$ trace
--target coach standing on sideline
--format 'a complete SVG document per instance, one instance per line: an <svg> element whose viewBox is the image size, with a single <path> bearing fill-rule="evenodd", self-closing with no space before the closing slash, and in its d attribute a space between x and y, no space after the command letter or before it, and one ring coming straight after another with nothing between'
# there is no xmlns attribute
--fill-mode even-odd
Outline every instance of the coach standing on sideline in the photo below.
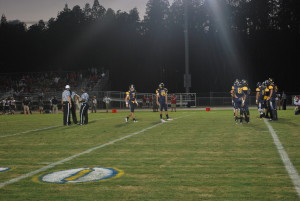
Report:
<svg viewBox="0 0 300 201"><path fill-rule="evenodd" d="M87 94L85 89L82 89L81 92L82 92L81 99L80 117L80 125L87 124L88 124L88 112L89 104L88 106L89 95Z"/></svg>
<svg viewBox="0 0 300 201"><path fill-rule="evenodd" d="M65 89L62 94L62 99L63 111L64 115L63 116L63 125L69 125L70 119L70 108L72 107L71 102L70 86L66 84Z"/></svg>

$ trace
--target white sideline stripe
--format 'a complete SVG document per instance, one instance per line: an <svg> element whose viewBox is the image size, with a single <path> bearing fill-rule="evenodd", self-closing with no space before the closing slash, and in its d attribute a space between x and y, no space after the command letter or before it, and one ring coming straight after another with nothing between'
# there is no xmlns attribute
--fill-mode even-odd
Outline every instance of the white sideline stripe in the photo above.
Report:
<svg viewBox="0 0 300 201"><path fill-rule="evenodd" d="M0 136L0 138L10 137L12 136L16 136L29 133L32 132L36 132L50 129L54 128L61 127L61 125L56 125L58 126L53 126L44 128L36 129L22 132L14 134ZM119 118L121 117L113 117L109 118L102 118L90 120L93 121L101 120L106 119Z"/></svg>
<svg viewBox="0 0 300 201"><path fill-rule="evenodd" d="M268 128L272 136L277 149L284 165L286 170L288 173L294 185L295 189L297 192L299 199L300 197L300 178L298 173L293 164L289 158L287 153L286 152L277 135L270 123L269 124L268 120L264 119L264 121Z"/></svg>
<svg viewBox="0 0 300 201"><path fill-rule="evenodd" d="M7 185L15 183L21 180L35 175L41 172L45 171L54 167L58 165L60 165L73 159L96 150L107 146L123 140L130 137L137 135L154 128L158 126L169 122L164 122L166 123L159 123L149 127L133 133L123 137L116 139L104 144L91 148L85 151L74 155L64 159L50 164L37 170L33 171L15 178L5 182L1 183L0 184L0 189ZM183 116L173 119L179 119L187 116ZM191 115L186 115L189 116Z"/></svg>

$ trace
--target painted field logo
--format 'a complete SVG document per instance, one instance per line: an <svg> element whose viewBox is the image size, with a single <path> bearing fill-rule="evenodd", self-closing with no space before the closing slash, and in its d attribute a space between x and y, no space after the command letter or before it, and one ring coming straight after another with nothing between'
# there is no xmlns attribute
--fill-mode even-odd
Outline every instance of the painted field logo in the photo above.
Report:
<svg viewBox="0 0 300 201"><path fill-rule="evenodd" d="M6 167L0 167L0 172L4 172L10 170L12 168Z"/></svg>
<svg viewBox="0 0 300 201"><path fill-rule="evenodd" d="M45 175L41 177L41 181L49 183L65 184L76 183L83 183L87 182L98 181L121 176L123 173L123 171L111 168L108 168L96 167L94 168L80 168L67 170L59 171L48 174Z"/></svg>

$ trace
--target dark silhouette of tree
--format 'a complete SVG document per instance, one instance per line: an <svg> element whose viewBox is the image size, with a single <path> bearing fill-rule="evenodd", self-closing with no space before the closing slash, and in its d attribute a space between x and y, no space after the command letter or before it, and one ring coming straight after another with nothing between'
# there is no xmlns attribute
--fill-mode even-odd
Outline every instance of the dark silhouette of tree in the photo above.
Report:
<svg viewBox="0 0 300 201"><path fill-rule="evenodd" d="M165 82L171 91L183 91L184 57L184 0L174 0L171 6L167 0L148 0L146 7L146 12L144 19L140 19L138 10L134 8L128 12L103 7L98 0L94 0L92 7L88 3L82 8L77 5L70 9L67 4L57 15L46 22L41 20L37 23L29 27L19 20L10 21L2 14L0 28L0 66L8 71L65 70L79 70L84 68L95 67L108 69L111 73L112 90L125 90L129 84L133 83L137 85L140 91L153 91L161 81ZM298 80L297 74L293 73L293 67L300 64L298 60L300 52L300 0L188 0L188 18L190 61L190 68L192 75L192 91L200 92L205 91L228 91L235 78L247 78L252 85L270 76L274 77L278 85L287 90L297 90L290 80Z"/></svg>
<svg viewBox="0 0 300 201"><path fill-rule="evenodd" d="M106 10L102 5L101 6L98 0L94 0L94 2L92 8L91 14L93 19L97 20L98 19L99 19L105 14Z"/></svg>
<svg viewBox="0 0 300 201"><path fill-rule="evenodd" d="M7 19L5 15L3 14L1 17L1 25L3 25L7 24Z"/></svg>

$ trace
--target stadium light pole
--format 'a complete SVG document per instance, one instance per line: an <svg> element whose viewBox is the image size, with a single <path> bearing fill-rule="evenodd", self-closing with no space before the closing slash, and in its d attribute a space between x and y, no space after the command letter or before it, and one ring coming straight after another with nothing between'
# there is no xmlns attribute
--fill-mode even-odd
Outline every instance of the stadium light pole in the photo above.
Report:
<svg viewBox="0 0 300 201"><path fill-rule="evenodd" d="M190 0L184 0L184 32L185 50L185 69L184 82L185 92L188 93L190 92L191 84L191 76L189 70L189 44L188 27L188 1Z"/></svg>

